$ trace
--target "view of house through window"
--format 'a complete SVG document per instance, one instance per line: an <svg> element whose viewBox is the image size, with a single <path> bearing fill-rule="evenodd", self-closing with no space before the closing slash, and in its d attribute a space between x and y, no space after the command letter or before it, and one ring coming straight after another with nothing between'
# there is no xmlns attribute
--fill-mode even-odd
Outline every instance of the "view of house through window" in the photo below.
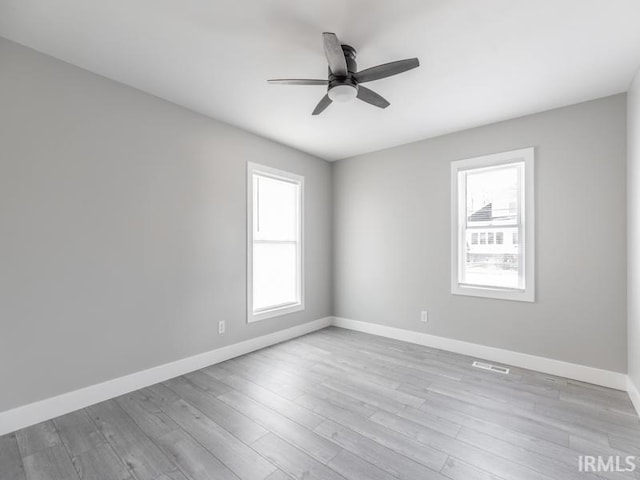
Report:
<svg viewBox="0 0 640 480"><path fill-rule="evenodd" d="M251 199L249 216L251 220L249 250L249 321L259 320L301 309L302 301L302 237L301 233L302 215L302 178L297 176L265 167L250 166L249 186Z"/></svg>
<svg viewBox="0 0 640 480"><path fill-rule="evenodd" d="M519 162L502 166L469 170L461 173L465 187L464 192L466 208L466 230L461 282L465 284L518 289L523 288L523 278L519 275L520 253L517 243L503 241L506 238L511 240L521 227L519 208L521 193L520 189L523 163Z"/></svg>
<svg viewBox="0 0 640 480"><path fill-rule="evenodd" d="M533 301L534 296L533 173L533 148L519 150L452 162L452 293L527 301Z"/></svg>

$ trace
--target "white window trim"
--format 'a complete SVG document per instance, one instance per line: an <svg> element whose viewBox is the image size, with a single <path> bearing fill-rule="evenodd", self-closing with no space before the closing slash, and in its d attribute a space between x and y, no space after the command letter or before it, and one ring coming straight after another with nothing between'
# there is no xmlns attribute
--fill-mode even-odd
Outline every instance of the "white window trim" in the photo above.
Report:
<svg viewBox="0 0 640 480"><path fill-rule="evenodd" d="M454 161L451 164L451 294L530 302L535 302L535 240L534 147ZM466 214L464 205L459 205L458 178L458 172L463 170L497 166L514 162L524 160L524 176L523 195L525 212L521 212L523 219L524 239L524 267L525 289L506 289L465 285L459 284L460 272L459 262L461 233L460 220Z"/></svg>
<svg viewBox="0 0 640 480"><path fill-rule="evenodd" d="M304 177L285 171L251 162L247 162L247 281L247 322L251 323L304 310L305 306L304 273L304 189ZM271 308L258 313L253 312L253 173L255 173L281 180L298 183L300 187L300 203L299 207L300 217L298 237L299 238L298 261L300 268L300 277L298 282L299 302Z"/></svg>

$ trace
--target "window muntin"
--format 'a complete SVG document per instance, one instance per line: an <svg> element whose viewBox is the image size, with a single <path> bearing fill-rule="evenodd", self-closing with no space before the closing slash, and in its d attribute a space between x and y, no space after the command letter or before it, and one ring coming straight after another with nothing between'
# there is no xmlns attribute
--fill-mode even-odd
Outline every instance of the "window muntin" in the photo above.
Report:
<svg viewBox="0 0 640 480"><path fill-rule="evenodd" d="M534 299L533 253L533 148L452 162L452 293L529 301Z"/></svg>
<svg viewBox="0 0 640 480"><path fill-rule="evenodd" d="M303 310L302 221L303 178L286 172L254 164L249 164L248 177L249 215L248 268L248 321L254 321Z"/></svg>

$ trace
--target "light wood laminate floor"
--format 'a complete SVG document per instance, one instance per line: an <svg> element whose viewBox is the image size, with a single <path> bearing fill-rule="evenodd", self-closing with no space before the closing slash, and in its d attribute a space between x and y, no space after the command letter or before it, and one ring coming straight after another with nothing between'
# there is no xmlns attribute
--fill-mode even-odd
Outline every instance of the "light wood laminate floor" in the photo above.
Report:
<svg viewBox="0 0 640 480"><path fill-rule="evenodd" d="M213 479L282 480L291 478L310 480L386 480L403 479L518 480L639 479L638 473L613 472L587 473L578 472L578 455L640 456L640 424L626 393L513 367L509 376L471 368L472 358L397 341L335 328L329 328L262 350L0 437L0 480L209 480Z"/></svg>

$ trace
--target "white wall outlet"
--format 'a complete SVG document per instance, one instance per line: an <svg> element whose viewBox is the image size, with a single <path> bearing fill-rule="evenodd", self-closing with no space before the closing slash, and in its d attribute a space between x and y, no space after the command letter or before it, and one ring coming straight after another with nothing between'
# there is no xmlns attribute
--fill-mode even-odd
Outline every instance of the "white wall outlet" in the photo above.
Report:
<svg viewBox="0 0 640 480"><path fill-rule="evenodd" d="M428 313L426 310L422 310L421 313L420 321L424 323L428 323Z"/></svg>
<svg viewBox="0 0 640 480"><path fill-rule="evenodd" d="M223 321L218 321L218 334L222 335L225 333L226 327L224 319Z"/></svg>

